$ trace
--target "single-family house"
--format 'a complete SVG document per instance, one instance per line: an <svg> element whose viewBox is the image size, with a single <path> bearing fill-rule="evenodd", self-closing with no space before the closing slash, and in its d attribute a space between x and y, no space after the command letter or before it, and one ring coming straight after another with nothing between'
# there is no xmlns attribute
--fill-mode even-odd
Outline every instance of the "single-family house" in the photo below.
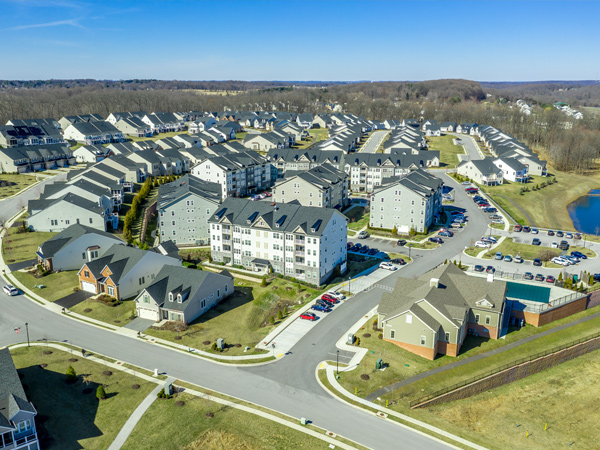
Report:
<svg viewBox="0 0 600 450"><path fill-rule="evenodd" d="M487 158L482 160L470 160L462 161L457 167L457 173L468 178L473 180L477 184L492 186L503 184L503 171L495 165L492 159Z"/></svg>

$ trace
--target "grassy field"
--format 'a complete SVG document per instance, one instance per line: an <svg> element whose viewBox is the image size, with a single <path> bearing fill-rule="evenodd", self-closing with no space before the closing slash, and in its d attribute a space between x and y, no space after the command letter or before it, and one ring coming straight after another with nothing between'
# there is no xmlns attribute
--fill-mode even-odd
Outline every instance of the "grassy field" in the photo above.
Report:
<svg viewBox="0 0 600 450"><path fill-rule="evenodd" d="M341 371L339 381L348 391L354 392L357 387L357 395L363 397L380 388L408 378L422 372L501 347L524 338L572 321L600 312L600 306L573 315L537 328L531 325L526 325L522 328L510 327L505 338L496 340L467 335L458 357L440 355L433 361L428 360L401 348L391 343L378 339L379 332L373 330L372 325L373 319L365 323L360 331L356 334L361 340L360 346L368 348L368 352L358 368L347 372ZM436 385L427 381L432 376L418 382L418 389L411 389L410 385L400 389L394 395L394 400L409 392L413 395L420 396L420 388L434 389ZM469 371L464 372L454 369L446 372L451 379L447 386L460 381L463 376L467 378L477 373ZM495 360L498 366L519 357L518 349L507 351L507 357L497 356ZM389 365L384 371L376 370L375 363L380 358ZM476 368L472 371L484 371L487 366L484 362L479 363L474 362L469 365ZM442 373L436 376L437 383L446 378ZM560 331L568 337L563 342L569 342L570 331ZM360 379L362 374L369 374L369 380ZM538 346L533 345L530 354L535 353ZM600 323L600 319L594 319L595 323ZM370 338L364 335L371 334ZM589 326L584 329L589 330Z"/></svg>
<svg viewBox="0 0 600 450"><path fill-rule="evenodd" d="M236 290L234 295L228 298L187 326L187 330L180 333L181 340L174 340L178 332L165 329L147 329L146 334L202 350L212 352L211 346L219 338L223 338L226 344L231 345L226 350L226 355L234 355L253 354L254 350L244 354L243 349L247 346L252 348L286 317L283 313L284 307L287 306L288 315L294 312L293 306L304 303L318 295L319 291L299 285L290 281L275 278L266 286L236 278L235 283ZM277 320L278 311L282 312L282 318ZM271 316L275 319L273 325L268 321Z"/></svg>
<svg viewBox="0 0 600 450"><path fill-rule="evenodd" d="M596 425L599 418L596 395L590 395L590 387L600 381L600 351L595 351L528 377L467 399L433 407L428 410L428 417L435 417L460 429L492 449L518 448L523 449L545 449L567 448L572 441L572 447L586 449L597 448L600 432ZM493 415L493 420L481 420L489 414Z"/></svg>
<svg viewBox="0 0 600 450"><path fill-rule="evenodd" d="M525 185L518 183L508 183L498 186L479 186L482 190L511 215L517 222L527 225L532 225L523 213L506 199L511 200L528 214L534 222L535 226L553 229L571 230L575 229L567 211L567 206L572 202L592 189L600 187L600 174L588 175L580 175L556 171L553 171L552 177L532 177L531 181ZM530 188L555 176L558 182L537 191L526 192L523 196L519 194L521 187L526 186Z"/></svg>
<svg viewBox="0 0 600 450"><path fill-rule="evenodd" d="M49 301L53 302L73 293L75 288L79 286L79 281L77 271L54 272L42 277L36 278L33 273L36 270L29 272L17 271L11 273L19 282L32 291ZM33 287L40 284L46 287L41 289Z"/></svg>
<svg viewBox="0 0 600 450"><path fill-rule="evenodd" d="M249 413L208 401L206 399L182 393L177 398L155 401L138 423L122 448L124 450L150 449L157 450L169 450L174 449L193 450L202 449L211 450L232 449L247 450L270 449L327 449L329 444L296 430ZM184 406L178 408L174 403L179 400L185 402ZM214 414L212 418L205 417L208 412Z"/></svg>
<svg viewBox="0 0 600 450"><path fill-rule="evenodd" d="M348 229L357 231L363 228L369 224L369 213L365 213L366 208L364 207L357 206L343 214L350 219L348 225Z"/></svg>
<svg viewBox="0 0 600 450"><path fill-rule="evenodd" d="M555 249L527 244L515 243L512 238L506 238L502 243L495 248L485 253L483 257L489 259L493 258L496 252L500 252L504 255L508 254L513 256L520 255L523 259L530 260L539 257L540 253L547 251L551 252L553 256L557 256L561 254L561 249ZM571 246L568 251L579 251L590 257L597 257L596 253L591 249L578 246Z"/></svg>
<svg viewBox="0 0 600 450"><path fill-rule="evenodd" d="M25 261L36 258L35 253L40 245L44 242L57 234L53 232L26 232L18 233L18 227L10 227L2 241L2 255L6 262L9 263Z"/></svg>
<svg viewBox="0 0 600 450"><path fill-rule="evenodd" d="M428 137L427 141L429 145L429 150L440 151L440 167L448 167L446 166L454 167L459 164L458 154L464 154L464 146L454 145L453 140L457 138L452 135L444 135L446 136L434 137Z"/></svg>
<svg viewBox="0 0 600 450"><path fill-rule="evenodd" d="M0 199L12 196L35 183L36 181L36 175L12 174L2 174L0 178Z"/></svg>
<svg viewBox="0 0 600 450"><path fill-rule="evenodd" d="M96 363L82 357L78 353L72 354L51 348L52 355L41 354L47 348L40 346L35 346L30 348L19 348L11 351L14 361L19 373L23 378L23 382L28 399L34 404L37 411L36 424L40 441L40 447L46 450L57 449L74 449L99 450L108 448L128 418L138 405L151 391L156 385L119 371L112 371L112 376L102 375L106 368L103 364ZM79 376L75 384L66 384L65 373L70 364ZM104 385L108 398L100 402L95 395L96 389L100 384ZM134 384L139 384L140 388L135 390L130 387ZM67 361L72 357L77 358L75 362ZM41 363L47 364L47 368L40 368Z"/></svg>
<svg viewBox="0 0 600 450"><path fill-rule="evenodd" d="M132 320L131 317L135 317L135 302L131 300L124 301L116 306L109 306L102 302L87 299L82 302L70 308L70 311L80 314L84 316L111 324L117 326L124 326ZM92 311L85 311L89 309Z"/></svg>

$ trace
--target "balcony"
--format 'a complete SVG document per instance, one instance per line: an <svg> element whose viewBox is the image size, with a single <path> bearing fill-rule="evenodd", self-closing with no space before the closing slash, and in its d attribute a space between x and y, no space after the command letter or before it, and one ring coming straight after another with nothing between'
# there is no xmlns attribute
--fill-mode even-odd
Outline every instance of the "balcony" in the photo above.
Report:
<svg viewBox="0 0 600 450"><path fill-rule="evenodd" d="M305 237L303 236L297 236L296 235L295 240L296 245L304 245L305 241Z"/></svg>
<svg viewBox="0 0 600 450"><path fill-rule="evenodd" d="M305 264L305 258L297 257L295 259L295 263L298 264Z"/></svg>
<svg viewBox="0 0 600 450"><path fill-rule="evenodd" d="M305 255L305 251L303 250L296 250L295 253L296 256L299 256L304 257Z"/></svg>

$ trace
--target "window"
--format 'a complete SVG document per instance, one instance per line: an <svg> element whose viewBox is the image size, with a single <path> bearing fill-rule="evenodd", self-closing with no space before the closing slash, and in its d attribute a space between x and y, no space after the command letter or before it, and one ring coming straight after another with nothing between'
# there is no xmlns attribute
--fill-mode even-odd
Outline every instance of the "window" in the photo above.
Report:
<svg viewBox="0 0 600 450"><path fill-rule="evenodd" d="M68 225L70 224L70 221L69 220L65 220L65 224Z"/></svg>
<svg viewBox="0 0 600 450"><path fill-rule="evenodd" d="M92 224L93 222L93 218L90 217L89 219L89 223Z"/></svg>
<svg viewBox="0 0 600 450"><path fill-rule="evenodd" d="M114 296L114 287L110 286L109 287L108 285L107 290L108 295L113 296Z"/></svg>
<svg viewBox="0 0 600 450"><path fill-rule="evenodd" d="M390 338L393 339L395 338L395 330L391 330L390 333Z"/></svg>
<svg viewBox="0 0 600 450"><path fill-rule="evenodd" d="M412 322L412 315L408 314L404 317L406 317L406 323L411 324Z"/></svg>
<svg viewBox="0 0 600 450"><path fill-rule="evenodd" d="M475 322L478 323L479 323L480 317L479 313L478 315L477 313L475 316Z"/></svg>
<svg viewBox="0 0 600 450"><path fill-rule="evenodd" d="M139 281L139 285L141 285L145 283L145 277L141 277L140 279L139 277L138 283Z"/></svg>
<svg viewBox="0 0 600 450"><path fill-rule="evenodd" d="M445 341L448 342L449 342L450 338L450 333L446 332L445 335Z"/></svg>
<svg viewBox="0 0 600 450"><path fill-rule="evenodd" d="M89 271L84 271L84 275L86 278L90 278L90 274Z"/></svg>
<svg viewBox="0 0 600 450"><path fill-rule="evenodd" d="M58 220L51 220L51 225L54 226L58 225Z"/></svg>
<svg viewBox="0 0 600 450"><path fill-rule="evenodd" d="M490 325L491 321L491 317L490 316L486 316L485 323L486 325Z"/></svg>
<svg viewBox="0 0 600 450"><path fill-rule="evenodd" d="M426 345L426 336L421 336L420 340L420 344L422 345Z"/></svg>
<svg viewBox="0 0 600 450"><path fill-rule="evenodd" d="M85 252L83 253L82 254L82 259L84 259L85 261L86 256Z"/></svg>
<svg viewBox="0 0 600 450"><path fill-rule="evenodd" d="M148 294L146 292L143 296L143 302L146 303L150 303Z"/></svg>

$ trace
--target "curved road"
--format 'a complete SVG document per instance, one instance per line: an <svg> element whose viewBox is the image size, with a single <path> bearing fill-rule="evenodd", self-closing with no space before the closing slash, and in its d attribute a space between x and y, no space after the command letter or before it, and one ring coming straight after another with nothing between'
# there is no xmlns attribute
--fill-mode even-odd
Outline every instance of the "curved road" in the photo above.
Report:
<svg viewBox="0 0 600 450"><path fill-rule="evenodd" d="M315 327L280 361L260 366L236 367L218 364L77 321L48 311L36 303L25 299L21 296L7 297L4 293L0 294L0 346L24 341L24 334L14 334L14 328L28 322L31 340L47 339L66 342L148 369L158 369L180 379L282 412L294 417L306 417L316 425L371 448L382 449L398 448L432 450L447 449L448 445L391 421L385 420L336 400L322 390L315 378L315 369L318 363L326 359L332 360L335 353L335 342L357 321L378 304L382 290L373 289L369 292L359 294L331 313L328 318ZM456 205L467 208L470 219L466 231L458 233L438 250L425 252L411 264L385 278L381 283L392 287L401 277L415 277L433 268L459 252L470 242L472 233L479 235L485 232L487 221L457 183L448 179L449 186L456 187Z"/></svg>

